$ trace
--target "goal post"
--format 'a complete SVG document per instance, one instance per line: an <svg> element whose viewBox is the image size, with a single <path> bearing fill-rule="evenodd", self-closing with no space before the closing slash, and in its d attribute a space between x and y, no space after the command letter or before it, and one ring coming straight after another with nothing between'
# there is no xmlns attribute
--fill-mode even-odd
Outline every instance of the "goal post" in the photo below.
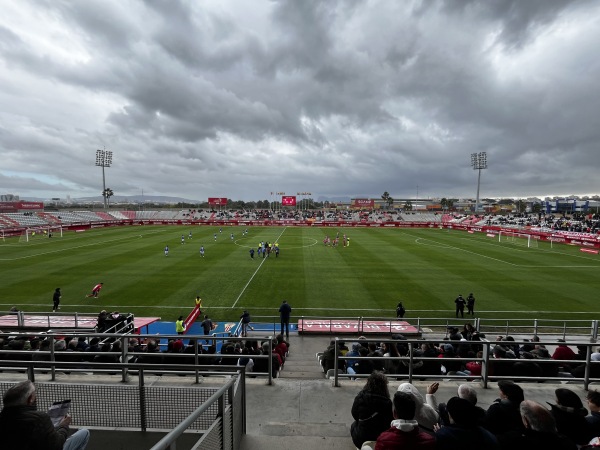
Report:
<svg viewBox="0 0 600 450"><path fill-rule="evenodd" d="M58 237L63 237L63 230L62 226L44 226L40 227L34 227L25 229L22 233L20 237L19 242L29 242L33 240L38 240L51 238Z"/></svg>
<svg viewBox="0 0 600 450"><path fill-rule="evenodd" d="M529 248L538 248L538 239L531 235L524 233L513 232L507 231L499 231L499 242L504 243L512 243L510 244L525 246Z"/></svg>

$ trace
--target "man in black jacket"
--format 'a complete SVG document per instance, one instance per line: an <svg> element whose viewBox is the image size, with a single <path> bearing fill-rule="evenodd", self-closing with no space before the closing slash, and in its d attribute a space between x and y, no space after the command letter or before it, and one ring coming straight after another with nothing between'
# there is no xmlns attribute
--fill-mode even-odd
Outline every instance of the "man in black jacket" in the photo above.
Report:
<svg viewBox="0 0 600 450"><path fill-rule="evenodd" d="M279 309L281 325L281 332L280 334L284 335L284 327L285 331L286 339L289 340L289 322L292 309L285 299L284 299Z"/></svg>
<svg viewBox="0 0 600 450"><path fill-rule="evenodd" d="M7 390L3 397L3 408L0 414L0 434L2 438L2 450L84 450L89 439L89 430L81 429L69 437L69 425L71 421L70 415L65 416L55 429L48 413L37 411L36 402L36 392L34 384L28 380L19 383Z"/></svg>

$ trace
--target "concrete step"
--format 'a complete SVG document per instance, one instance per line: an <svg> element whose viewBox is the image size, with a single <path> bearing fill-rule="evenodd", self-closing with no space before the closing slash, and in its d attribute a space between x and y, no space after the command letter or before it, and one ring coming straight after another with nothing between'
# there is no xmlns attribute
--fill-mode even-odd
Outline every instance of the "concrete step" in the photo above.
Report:
<svg viewBox="0 0 600 450"><path fill-rule="evenodd" d="M350 436L350 430L348 425L344 423L313 423L305 422L301 423L295 422L268 422L261 425L260 434L264 436L304 436L327 437L346 437Z"/></svg>
<svg viewBox="0 0 600 450"><path fill-rule="evenodd" d="M274 449L297 450L319 449L336 450L356 450L348 433L348 437L329 437L307 436L263 436L245 435L242 439L240 450L257 450Z"/></svg>

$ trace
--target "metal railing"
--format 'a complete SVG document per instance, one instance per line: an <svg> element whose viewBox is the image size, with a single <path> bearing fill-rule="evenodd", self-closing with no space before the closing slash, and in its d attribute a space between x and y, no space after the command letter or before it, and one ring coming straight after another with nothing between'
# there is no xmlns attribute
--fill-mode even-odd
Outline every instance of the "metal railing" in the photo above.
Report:
<svg viewBox="0 0 600 450"><path fill-rule="evenodd" d="M373 334L402 334L404 329L400 322L409 322L410 326L414 327L419 335L425 335L431 333L448 335L448 328L453 327L461 328L466 323L471 323L477 331L490 335L500 334L505 336L513 334L530 334L540 336L552 336L561 335L563 339L570 337L586 337L595 342L598 338L598 320L577 319L573 320L547 319L506 319L484 318L447 318L413 317L401 319L379 316L368 317L364 316L342 317L298 316L299 330L302 323L319 323L318 332L332 334L360 334L364 333ZM377 322L376 326L372 322Z"/></svg>
<svg viewBox="0 0 600 450"><path fill-rule="evenodd" d="M198 443L193 447L211 450L239 450L242 435L246 433L245 372L243 367L202 367L206 375L219 376L224 385L220 387L206 387L192 388L171 383L166 387L145 383L146 374L164 369L163 365L121 363L117 364L105 364L109 370L118 370L124 366L139 373L138 383L132 385L97 383L77 383L35 382L35 371L55 365L58 370L74 370L74 363L64 362L36 362L36 370L32 361L7 361L6 365L15 369L25 368L27 378L36 384L38 409L44 410L57 399L71 398L71 411L74 426L100 429L113 428L129 431L172 430L153 449L175 449L178 441L186 430L198 433ZM0 385L0 396L15 383L3 381ZM186 366L177 365L173 368L180 372L188 370Z"/></svg>
<svg viewBox="0 0 600 450"><path fill-rule="evenodd" d="M346 336L335 338L333 369L333 383L335 387L339 387L340 378L366 378L369 374L348 373L343 369L346 360L367 360L382 364L396 361L406 367L405 371L394 373L387 372L388 377L407 378L409 383L416 379L456 379L479 380L484 388L488 387L488 382L504 379L539 382L552 380L557 381L581 382L587 390L591 382L600 381L600 362L592 359L593 347L598 344L587 341L572 341L561 343L555 341L542 341L533 343L529 341L458 341L442 340L442 344L450 344L456 348L462 345L475 345L481 347L482 357L424 357L416 354L415 347L425 343L435 345L440 343L440 339L408 339L400 341L396 339L376 339L377 342L395 345L400 343L407 346L409 350L407 354L397 357L376 357L342 356L338 343L342 341L349 342ZM546 346L567 345L585 349L582 359L564 360L555 360L549 357L540 359L508 358L494 358L493 353L494 347L500 344L515 346L531 345ZM436 372L423 372L418 370L418 364L434 363L439 366L454 362L479 362L481 366L481 375L444 373L440 370ZM527 374L527 365L537 364L538 367L549 366L552 371L552 375L532 376ZM577 377L566 371L559 371L560 368L579 364L584 369L582 375ZM517 370L513 369L516 362L524 365ZM372 342L375 340L367 338L365 342Z"/></svg>
<svg viewBox="0 0 600 450"><path fill-rule="evenodd" d="M120 352L90 351L60 351L55 349L55 344L65 333L56 333L40 335L47 343L47 350L0 349L0 370L10 369L17 370L31 367L34 373L48 372L51 380L55 381L57 371L65 370L64 362L72 363L68 368L70 373L100 373L114 375L120 374L122 382L127 382L130 375L138 375L138 366L130 363L138 358L154 361L160 359L159 370L155 369L155 373L166 374L195 375L196 384L200 382L200 378L208 371L214 370L215 365L231 368L236 366L239 357L246 356L256 361L265 361L266 370L253 371L250 376L265 377L270 386L275 376L272 357L273 353L273 336L254 336L243 338L224 336L184 336L183 341L189 342L184 353L167 353L168 342L181 339L181 335L126 335L110 333L70 333L71 339L77 341L80 336L88 340L98 338L101 343L120 341ZM212 353L203 353L203 347L214 345L217 341L243 344L249 340L268 344L269 354L251 355ZM157 352L131 351L129 347L130 340L134 338L143 343L147 343L152 340L157 342ZM0 339L18 340L20 337L28 339L32 333L0 333ZM100 357L125 363L119 366L109 366L107 362L96 362ZM19 360L23 365L15 365ZM202 344L208 340L210 344ZM255 363L255 369L260 366ZM175 367L179 364L180 368Z"/></svg>

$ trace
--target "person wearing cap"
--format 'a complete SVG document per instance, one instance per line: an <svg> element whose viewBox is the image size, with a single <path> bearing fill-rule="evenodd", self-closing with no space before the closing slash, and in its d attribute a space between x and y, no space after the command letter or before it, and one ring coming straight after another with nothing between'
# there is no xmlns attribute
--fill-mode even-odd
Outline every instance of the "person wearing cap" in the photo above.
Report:
<svg viewBox="0 0 600 450"><path fill-rule="evenodd" d="M434 429L437 442L436 450L500 450L500 446L496 437L489 431L478 425L477 416L474 405L469 401L465 399L457 397L452 397L447 404L450 425L444 426L435 425Z"/></svg>
<svg viewBox="0 0 600 450"><path fill-rule="evenodd" d="M523 431L514 431L506 433L498 437L502 449L519 450L545 449L560 450L576 450L578 447L573 441L557 432L555 420L550 412L542 405L536 402L529 400L524 400L519 407L524 427Z"/></svg>
<svg viewBox="0 0 600 450"><path fill-rule="evenodd" d="M579 445L586 444L594 437L585 418L588 412L578 394L569 389L563 388L559 388L555 390L556 404L548 403L551 407L551 413L554 418L558 432L565 435Z"/></svg>
<svg viewBox="0 0 600 450"><path fill-rule="evenodd" d="M463 298L462 294L458 294L460 295L455 299L456 309L456 318L458 318L460 312L461 318L464 318L464 309L466 304L466 300Z"/></svg>
<svg viewBox="0 0 600 450"><path fill-rule="evenodd" d="M428 433L421 430L418 423L415 419L416 405L414 397L408 393L402 392L395 392L393 400L393 415L394 419L391 423L390 429L381 433L377 439L375 446L375 450L390 450L402 448L411 449L432 449L436 448L435 437Z"/></svg>
<svg viewBox="0 0 600 450"><path fill-rule="evenodd" d="M475 298L473 294L474 293L470 293L467 298L466 301L467 311L467 315L471 315L474 316L474 312Z"/></svg>
<svg viewBox="0 0 600 450"><path fill-rule="evenodd" d="M524 400L523 390L520 386L509 380L500 380L498 384L500 396L487 410L484 424L485 428L497 436L510 431L522 431L523 425L519 408L520 403Z"/></svg>

